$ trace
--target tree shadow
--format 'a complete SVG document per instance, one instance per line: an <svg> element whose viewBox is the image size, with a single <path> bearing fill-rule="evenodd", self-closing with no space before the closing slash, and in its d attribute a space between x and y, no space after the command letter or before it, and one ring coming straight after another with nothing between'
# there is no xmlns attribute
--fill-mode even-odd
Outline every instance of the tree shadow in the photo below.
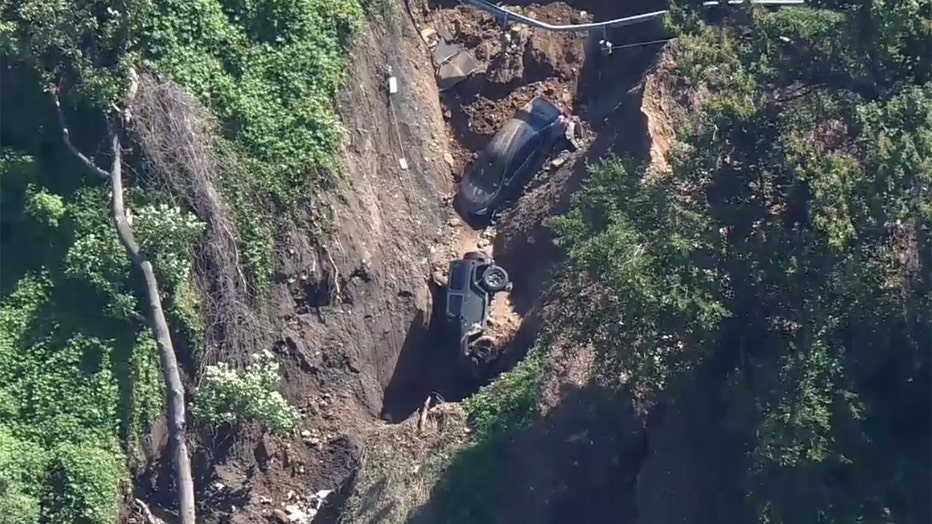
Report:
<svg viewBox="0 0 932 524"><path fill-rule="evenodd" d="M616 391L593 385L581 388L566 386L562 392L563 401L545 416L537 417L529 426L519 430L503 431L477 436L476 442L458 453L434 487L429 502L414 511L408 520L408 524L425 524L431 522L514 522L559 523L574 522L623 524L634 521L636 515L635 500L636 474L648 450L645 430L626 402Z"/></svg>
<svg viewBox="0 0 932 524"><path fill-rule="evenodd" d="M457 353L458 345L444 334L443 315L435 312L444 303L445 291L441 286L431 285L433 312L419 311L410 324L391 378L384 392L381 418L393 423L401 423L423 405L428 396L435 393L446 401L458 401L476 390L479 386L463 374Z"/></svg>

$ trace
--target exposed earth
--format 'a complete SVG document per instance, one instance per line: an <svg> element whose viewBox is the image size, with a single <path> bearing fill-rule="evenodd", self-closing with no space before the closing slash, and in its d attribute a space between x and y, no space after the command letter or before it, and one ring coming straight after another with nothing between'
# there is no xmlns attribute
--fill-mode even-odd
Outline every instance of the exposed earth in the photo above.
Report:
<svg viewBox="0 0 932 524"><path fill-rule="evenodd" d="M313 522L335 522L367 452L399 454L412 469L421 457L464 437L463 417L455 404L481 385L460 381L432 323L437 278L452 258L476 249L491 253L514 279L513 291L495 296L490 324L501 357L491 375L514 366L526 354L548 312L544 287L559 255L543 222L563 210L590 163L613 149L652 161L656 172L663 171L662 155L672 144L672 121L686 94L664 84L663 59L645 76L662 51L660 45L628 48L601 57L587 35L547 33L518 25L505 30L490 16L452 1L410 0L397 11L394 23L370 24L360 37L339 108L348 136L338 156L351 181L349 187L337 188L327 206L335 219L332 240L316 250L306 232L294 231L279 250L275 290L277 354L282 362L283 393L305 416L299 437L282 440L255 430L236 435L209 435L197 447L199 500L206 523L311 522L322 492L328 499ZM646 451L646 433L631 412L611 421L591 420L593 398L582 392L591 362L583 348L561 347L547 365L544 392L538 402L547 424L518 443L505 522L631 522L635 514L634 480ZM517 202L507 206L494 228L478 232L461 222L449 204L462 171L515 109L541 94L582 120L584 148L574 153L562 152L549 161ZM555 23L577 23L645 12L657 6L607 0L578 0L542 4L513 0L517 12ZM431 54L440 33L473 55L480 69L468 79L439 94ZM149 504L157 507L168 475L160 475L155 450L137 479L137 486L151 489ZM616 45L652 39L658 28L646 24L608 33ZM407 503L423 505L430 486L422 486ZM388 95L388 76L397 78L399 92ZM164 437L156 428L153 451Z"/></svg>

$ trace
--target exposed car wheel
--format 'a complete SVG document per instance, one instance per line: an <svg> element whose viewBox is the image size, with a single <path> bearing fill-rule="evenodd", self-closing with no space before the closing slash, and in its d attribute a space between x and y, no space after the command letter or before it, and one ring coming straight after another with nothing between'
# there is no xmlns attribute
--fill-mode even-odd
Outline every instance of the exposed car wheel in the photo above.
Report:
<svg viewBox="0 0 932 524"><path fill-rule="evenodd" d="M482 360L487 360L488 358L494 350L495 344L494 338L490 336L483 336L474 341L470 350Z"/></svg>
<svg viewBox="0 0 932 524"><path fill-rule="evenodd" d="M483 271L480 283L485 290L491 293L495 293L505 290L509 283L509 277L505 269L500 266L494 265L490 265Z"/></svg>

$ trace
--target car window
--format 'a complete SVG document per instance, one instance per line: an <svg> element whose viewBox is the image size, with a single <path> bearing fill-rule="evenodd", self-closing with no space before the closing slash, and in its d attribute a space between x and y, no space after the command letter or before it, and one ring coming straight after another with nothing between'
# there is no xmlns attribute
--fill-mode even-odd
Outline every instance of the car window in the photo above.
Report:
<svg viewBox="0 0 932 524"><path fill-rule="evenodd" d="M464 181L470 185L484 192L493 192L497 187L501 173L501 159L489 154L488 150L482 152L475 162L469 176Z"/></svg>
<svg viewBox="0 0 932 524"><path fill-rule="evenodd" d="M449 295L447 303L448 310L447 314L452 317L457 318L461 316L463 307L464 299L464 295L456 294L458 295Z"/></svg>
<svg viewBox="0 0 932 524"><path fill-rule="evenodd" d="M448 286L450 290L459 291L465 290L468 284L468 270L466 264L453 264L451 267L451 272L448 279Z"/></svg>

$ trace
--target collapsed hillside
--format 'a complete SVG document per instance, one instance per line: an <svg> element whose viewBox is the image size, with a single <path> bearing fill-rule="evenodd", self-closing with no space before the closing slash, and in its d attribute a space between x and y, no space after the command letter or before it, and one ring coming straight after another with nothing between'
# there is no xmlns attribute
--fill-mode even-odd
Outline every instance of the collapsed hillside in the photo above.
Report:
<svg viewBox="0 0 932 524"><path fill-rule="evenodd" d="M567 202L567 179L580 180L587 160L593 161L616 143L613 133L599 140L599 130L614 128L604 118L628 95L623 91L605 91L587 83L592 42L577 35L561 36L512 28L510 42L502 48L499 25L490 17L467 8L426 5L411 11L412 19L394 18L395 30L372 25L357 44L348 88L340 102L341 116L351 132L339 160L355 176L341 198L333 204L338 221L331 241L315 251L305 240L289 240L280 251L277 294L283 326L276 352L283 357L287 396L303 409L310 436L283 445L267 439L253 445L246 440L215 468L225 491L244 495L228 518L242 522L270 514L285 492L337 488L357 466L369 429L380 414L400 423L436 391L441 399L456 400L476 386L450 384L451 365L431 328L430 277L452 257L471 249L489 250L515 277L515 291L496 299L492 322L504 353L498 371L512 367L528 350L540 330L535 310L556 252L541 236L545 258L531 262L534 253L521 250L536 241L529 235L523 243L509 241ZM447 204L458 175L508 115L537 94L547 96L574 114L582 112L591 148L554 162L514 210L507 212L497 227L480 235L457 220ZM430 33L443 31L474 54L487 70L438 95L430 57ZM618 53L603 72L594 74L601 82L638 82L625 68L645 68L651 59L640 53ZM566 22L591 18L584 10L557 3L526 8L546 19ZM398 78L399 94L387 95L387 76ZM256 462L252 448L261 447L264 462ZM399 156L407 159L409 170L399 168Z"/></svg>
<svg viewBox="0 0 932 524"><path fill-rule="evenodd" d="M924 310L932 299L930 232L928 148L929 71L923 29L901 34L894 61L858 36L863 20L853 13L788 9L777 14L737 12L719 29L678 13L679 39L668 46L633 94L596 97L587 156L594 160L609 150L641 161L612 160L595 165L573 199L585 171L572 155L563 169L548 168L499 222L492 252L538 286L534 274L563 252L568 255L546 296L530 293L542 335L526 361L462 403L466 419L413 432L410 427L384 428L370 436L369 450L346 508L343 522L671 522L796 522L864 518L918 523L929 518L916 485L929 486L928 474L909 465L912 457L928 458L929 338L932 319ZM818 76L863 53L878 60L827 87ZM923 419L916 429L903 433L891 408ZM856 337L877 332L907 341L909 349ZM427 402L417 420L447 419L448 406L432 411ZM877 175L897 186L878 193L870 189ZM869 496L897 478L896 495ZM570 210L552 224L559 250L543 219ZM501 58L506 75L527 65ZM881 466L869 457L893 456L897 466ZM843 277L857 265L864 280ZM404 442L404 453L395 457L391 442ZM885 125L911 129L903 135Z"/></svg>
<svg viewBox="0 0 932 524"><path fill-rule="evenodd" d="M906 434L887 429L922 409L927 387L928 277L927 155L927 62L912 61L922 38L887 35L903 52L868 50L840 14L802 10L778 17L738 12L721 31L678 12L672 44L615 49L608 57L595 52L596 36L550 34L515 25L505 30L489 16L450 1L366 2L369 22L354 34L348 76L335 97L347 136L286 133L310 113L314 125L333 120L316 98L286 118L267 118L282 101L265 90L288 76L288 54L269 54L264 24L248 25L247 47L225 12L209 11L197 38L211 53L174 55L173 74L194 74L196 95L231 107L223 130L237 137L222 147L287 155L292 140L310 140L315 147L272 168L252 158L225 180L255 180L257 187L235 187L231 194L248 276L267 272L271 281L262 332L281 365L284 396L301 414L293 434L275 437L260 423L195 427L195 474L200 516L206 522L375 522L663 522L712 518L718 522L801 521L829 506L836 515L906 515L896 522L924 521L906 505L871 498L863 473L875 465L906 499L928 484L907 458L922 455L923 422ZM16 331L0 340L0 370L18 380L17 351L29 355L28 384L42 385L41 356L63 336L69 342L54 360L61 369L92 368L65 381L83 401L75 427L112 446L91 446L104 474L84 475L85 442L48 442L69 419L45 394L36 415L0 397L0 415L35 419L0 433L0 465L13 464L16 500L27 511L68 505L46 493L32 471L46 471L103 494L120 492L120 441L130 450L137 498L122 510L147 521L145 502L159 515L175 505L163 422L145 431L156 412L153 353L138 321L117 316L93 328L57 314L97 308L133 293L126 266L76 284L49 263L38 276L4 263L2 317ZM583 121L583 149L553 159L490 230L473 231L454 216L448 202L463 169L510 114L536 94L546 96ZM491 325L501 355L486 385L460 381L433 322L437 277L450 259L473 249L487 250L514 276L514 291L496 297ZM86 210L103 208L105 194L54 183L36 193L31 159L4 156L4 180L18 184L4 199L3 247L37 226L45 232L67 223L41 257L52 261L77 238L92 239L109 224ZM515 11L566 24L641 12L646 6L609 1L516 2ZM434 53L440 37L472 54L479 70L454 85L435 77ZM176 286L168 309L180 326L197 328L198 289ZM208 336L203 351L181 346L192 391L200 360L214 362L224 344ZM610 31L605 37L620 45L655 39L658 25ZM800 505L782 493L829 481L841 469L855 480L839 489L798 492ZM111 366L136 382L114 380L104 354L138 356ZM324 149L334 144L336 177L322 177ZM113 500L93 500L75 512L119 511ZM55 150L47 136L41 147L18 135L14 145L29 151ZM890 464L851 465L850 456L890 456ZM871 193L864 172L873 172L893 189ZM863 340L902 340L905 349L857 345ZM237 77L256 56L266 77ZM331 83L340 63L313 63ZM21 452L40 436L52 454ZM35 337L44 327L35 317L56 323L55 337ZM33 77L4 75L4 85L32 85ZM233 56L208 44L215 28ZM870 66L854 67L857 53L871 55ZM123 279L117 295L106 285L111 275ZM293 213L285 220L268 210L284 205ZM886 219L882 233L864 208ZM629 156L647 168L607 158ZM283 38L279 45L302 45L303 39ZM388 77L397 80L398 93L388 93ZM818 75L832 71L830 88ZM121 419L119 441L111 425Z"/></svg>

